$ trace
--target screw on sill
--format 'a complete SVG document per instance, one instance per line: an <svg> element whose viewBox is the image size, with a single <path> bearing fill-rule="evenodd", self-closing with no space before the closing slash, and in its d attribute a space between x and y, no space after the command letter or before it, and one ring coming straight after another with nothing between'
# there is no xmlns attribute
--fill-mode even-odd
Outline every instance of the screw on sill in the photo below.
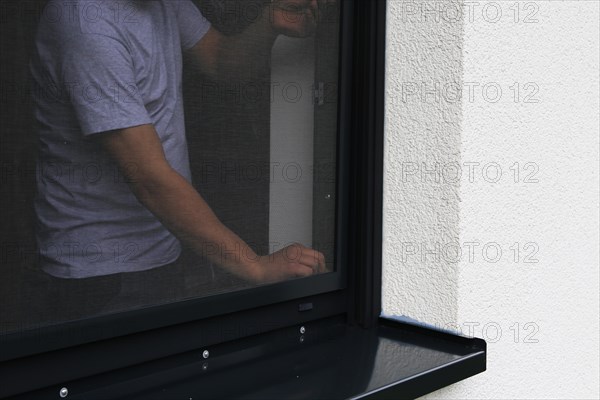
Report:
<svg viewBox="0 0 600 400"><path fill-rule="evenodd" d="M300 329L300 333L303 334L306 332L306 329L303 325Z"/></svg>
<svg viewBox="0 0 600 400"><path fill-rule="evenodd" d="M64 387L60 389L59 394L61 398L66 398L68 395L68 389L65 387Z"/></svg>
<svg viewBox="0 0 600 400"><path fill-rule="evenodd" d="M204 359L208 359L210 355L209 351L208 350L204 350L202 354L202 356Z"/></svg>

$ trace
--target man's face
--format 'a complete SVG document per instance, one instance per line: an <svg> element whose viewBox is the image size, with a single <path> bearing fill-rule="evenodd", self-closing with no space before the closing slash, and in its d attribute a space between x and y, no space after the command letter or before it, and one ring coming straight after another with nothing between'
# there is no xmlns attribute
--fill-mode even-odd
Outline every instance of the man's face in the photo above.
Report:
<svg viewBox="0 0 600 400"><path fill-rule="evenodd" d="M272 25L276 32L287 36L296 37L306 37L311 35L315 32L317 23L319 5L317 0L273 0L272 5Z"/></svg>

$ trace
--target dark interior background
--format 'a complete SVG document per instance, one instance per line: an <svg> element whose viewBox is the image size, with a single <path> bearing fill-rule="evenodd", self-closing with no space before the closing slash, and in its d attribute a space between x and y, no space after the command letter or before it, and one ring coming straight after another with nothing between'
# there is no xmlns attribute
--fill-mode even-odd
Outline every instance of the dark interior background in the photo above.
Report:
<svg viewBox="0 0 600 400"><path fill-rule="evenodd" d="M20 292L21 280L20 273L23 268L32 267L35 260L35 248L32 205L35 185L35 162L37 142L33 118L27 66L36 30L37 22L46 1L42 0L1 0L0 5L0 157L1 166L0 185L0 321L0 333L25 323L18 317L21 303Z"/></svg>

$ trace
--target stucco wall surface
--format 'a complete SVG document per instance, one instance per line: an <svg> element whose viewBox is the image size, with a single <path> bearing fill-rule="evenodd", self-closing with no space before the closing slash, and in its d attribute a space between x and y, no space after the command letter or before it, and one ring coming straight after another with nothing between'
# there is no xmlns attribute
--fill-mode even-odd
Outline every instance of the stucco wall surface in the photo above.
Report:
<svg viewBox="0 0 600 400"><path fill-rule="evenodd" d="M600 398L599 387L599 173L599 91L600 6L597 1L533 1L460 2L461 16L452 12L455 2L427 1L415 9L408 2L389 0L388 9L385 211L384 240L384 312L486 339L488 343L488 372L427 396L431 398ZM415 82L428 84L424 94L398 99L398 94ZM428 92L439 83L439 99ZM459 102L453 93L460 87Z"/></svg>
<svg viewBox="0 0 600 400"><path fill-rule="evenodd" d="M384 206L384 261L383 294L384 312L398 316L409 316L418 320L440 325L457 320L458 265L430 254L436 244L452 242L459 234L460 179L440 185L438 166L460 162L462 103L458 95L449 101L440 99L439 87L460 82L462 74L462 22L416 18L409 14L418 10L417 3L389 0L386 72L386 114ZM419 3L435 8L436 0ZM459 2L451 1L454 5L459 6Z"/></svg>

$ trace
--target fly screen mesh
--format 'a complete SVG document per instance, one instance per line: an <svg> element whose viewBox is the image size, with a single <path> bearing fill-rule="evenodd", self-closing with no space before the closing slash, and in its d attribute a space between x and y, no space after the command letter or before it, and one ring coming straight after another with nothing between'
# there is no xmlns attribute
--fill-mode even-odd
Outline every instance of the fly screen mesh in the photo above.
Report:
<svg viewBox="0 0 600 400"><path fill-rule="evenodd" d="M136 0L120 1L98 0L2 0L1 7L1 221L0 335L68 321L158 305L337 271L335 257L338 42L340 4L336 1L284 0Z"/></svg>

